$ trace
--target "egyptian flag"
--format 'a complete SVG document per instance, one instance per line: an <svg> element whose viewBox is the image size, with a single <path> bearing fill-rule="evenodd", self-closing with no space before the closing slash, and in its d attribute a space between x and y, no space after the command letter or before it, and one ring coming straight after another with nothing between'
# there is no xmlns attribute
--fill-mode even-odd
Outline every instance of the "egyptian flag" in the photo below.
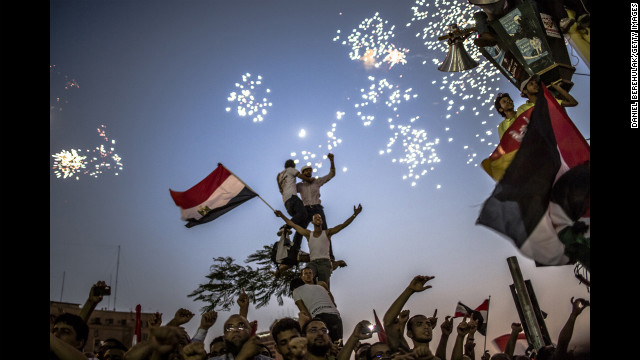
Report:
<svg viewBox="0 0 640 360"><path fill-rule="evenodd" d="M141 333L141 306L142 305L138 304L135 309L136 311L136 320L134 334L135 335L134 340L134 344L140 343L142 334Z"/></svg>
<svg viewBox="0 0 640 360"><path fill-rule="evenodd" d="M506 348L506 345L510 337L510 334L505 334L495 338L493 341L495 345L499 348L501 352L504 352ZM516 340L516 344L520 343L519 340L524 340L524 344L521 343L523 349L519 349L521 350L517 353L524 354L523 348L524 349L526 350L527 346L528 345L527 340L525 333L519 333ZM516 351L513 352L516 353Z"/></svg>
<svg viewBox="0 0 640 360"><path fill-rule="evenodd" d="M477 331L484 336L486 336L487 325L489 304L489 299L486 299L483 303L474 310L459 301L456 308L453 318L462 317L466 316L478 321Z"/></svg>
<svg viewBox="0 0 640 360"><path fill-rule="evenodd" d="M190 228L197 225L209 222L217 218L236 207L258 195L233 174L225 167L219 163L217 168L198 184L183 192L177 192L170 189L170 194L176 204L181 210L181 219L187 221L186 227Z"/></svg>
<svg viewBox="0 0 640 360"><path fill-rule="evenodd" d="M541 84L545 96L539 96L533 109L528 127L519 149L489 198L485 201L476 223L486 226L510 238L524 255L535 261L537 265L563 265L588 260L590 243L589 236L590 176L590 147L565 112L545 86ZM574 247L579 247L580 251L569 251Z"/></svg>
<svg viewBox="0 0 640 360"><path fill-rule="evenodd" d="M531 108L520 114L514 122L505 132L500 140L499 144L490 156L481 162L482 168L496 181L501 180L506 170L511 163L520 146L525 134L529 123L530 117L534 107Z"/></svg>
<svg viewBox="0 0 640 360"><path fill-rule="evenodd" d="M380 342L387 343L387 338L385 330L376 313L375 309L373 310L375 321L375 325L378 330L378 338Z"/></svg>

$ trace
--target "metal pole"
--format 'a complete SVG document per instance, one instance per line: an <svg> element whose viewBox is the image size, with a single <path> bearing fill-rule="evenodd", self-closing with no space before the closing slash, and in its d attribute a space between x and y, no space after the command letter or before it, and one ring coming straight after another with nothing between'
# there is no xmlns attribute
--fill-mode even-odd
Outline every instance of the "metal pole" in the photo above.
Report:
<svg viewBox="0 0 640 360"><path fill-rule="evenodd" d="M249 186L241 179L231 171L222 164L220 163L217 164L222 166L239 180L250 190L256 194L258 198L264 202L271 210L275 212L275 210L255 191Z"/></svg>
<svg viewBox="0 0 640 360"><path fill-rule="evenodd" d="M62 302L62 297L64 288L65 272L63 271L62 287L61 289L60 302Z"/></svg>
<svg viewBox="0 0 640 360"><path fill-rule="evenodd" d="M536 318L534 309L530 298L518 264L517 258L514 256L507 258L507 260L512 277L514 281L514 285L518 301L522 309L523 317L529 331L531 340L536 350L542 348L545 344L539 325Z"/></svg>
<svg viewBox="0 0 640 360"><path fill-rule="evenodd" d="M115 293L114 291L114 307L113 309L115 312L116 308L117 291L118 279L119 265L120 249L120 245L118 245L118 246L117 267L116 272Z"/></svg>

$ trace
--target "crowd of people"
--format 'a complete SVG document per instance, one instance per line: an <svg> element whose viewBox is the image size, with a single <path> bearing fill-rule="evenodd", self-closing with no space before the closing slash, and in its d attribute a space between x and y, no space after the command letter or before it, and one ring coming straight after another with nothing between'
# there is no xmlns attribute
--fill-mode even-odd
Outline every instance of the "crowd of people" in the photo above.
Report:
<svg viewBox="0 0 640 360"><path fill-rule="evenodd" d="M410 310L403 308L410 297L431 288L427 283L435 277L416 275L385 313L381 330L365 319L351 326L345 342L342 332L343 324L333 298L325 283L318 285L310 267L290 283L299 309L298 318L285 317L275 320L270 329L277 353L285 360L408 360L530 360L576 360L569 348L576 319L590 303L584 299L570 299L572 310L554 345L549 344L526 355L514 355L515 344L524 327L519 323L513 323L509 340L503 352L476 354L474 335L478 327L478 320L465 316L455 328L456 335L451 353L446 353L449 336L454 333L453 317L447 315L440 325L441 336L434 350L431 346L434 328L438 325L437 309L432 316L422 314L410 315ZM249 296L243 291L238 297L239 312L228 315L223 326L223 334L215 337L209 344L204 344L208 332L218 319L218 312L210 311L202 314L197 332L190 337L182 326L194 318L195 314L186 309L178 309L170 321L162 326L162 315L156 312L148 322L150 337L128 348L120 340L111 338L104 340L96 353L83 353L89 334L88 320L94 308L102 299L102 295L96 295L95 289L104 286L104 282L99 282L91 288L89 297L79 315L64 312L55 318L50 336L50 359L69 360L208 360L272 360L277 357L259 339L255 332L257 323L248 321ZM304 295L295 293L307 287L313 288L314 292ZM376 332L382 332L384 341L372 341Z"/></svg>
<svg viewBox="0 0 640 360"><path fill-rule="evenodd" d="M342 223L328 228L324 210L320 200L320 188L335 176L334 154L327 154L332 167L327 175L317 178L312 177L312 167L308 165L297 171L294 160L287 160L283 169L277 176L278 187L290 219L277 209L273 212L286 223L278 230L282 237L286 256L278 258L276 276L306 263L290 283L292 297L299 311L297 318L284 317L276 320L269 328L276 350L284 360L383 360L498 360L505 359L568 360L573 358L568 348L576 319L590 303L583 299L571 299L572 311L555 344L533 350L529 356L514 354L515 344L523 327L518 323L513 323L510 337L504 352L476 354L474 336L478 328L478 319L464 317L456 327L453 350L447 355L447 346L450 335L454 333L453 317L447 315L440 325L441 335L436 348L430 348L434 329L438 325L437 310L431 316L417 314L410 317L410 310L403 308L410 297L432 287L427 284L434 276L416 275L383 315L382 329L365 320L345 326L330 287L330 279L335 268L347 265L343 260L336 261L333 252L332 237L353 222L362 210L362 205L354 206L352 215ZM185 309L178 309L170 321L162 326L162 314L155 313L148 323L150 338L137 343L129 348L116 338L105 339L95 354L83 353L89 334L88 321L93 311L104 295L105 282L100 281L91 287L89 296L79 314L63 313L54 319L50 337L50 359L69 360L84 360L96 358L103 360L270 360L276 357L255 335L257 323L248 321L249 297L243 290L238 297L239 312L224 319L223 334L215 337L207 346L205 340L210 329L218 319L217 311L210 311L201 315L199 328L191 337L182 326L196 315ZM516 111L509 94L499 94L495 101L496 110L506 119L499 126L501 138L519 114L532 107L540 91L537 80L532 78L522 83L521 95L529 100ZM558 101L564 106L575 106L577 102L558 86L553 86L565 101ZM308 241L309 255L300 250L303 236ZM288 238L293 229L295 233L292 243ZM377 331L379 341L372 342L372 338ZM310 222L314 230L306 229Z"/></svg>

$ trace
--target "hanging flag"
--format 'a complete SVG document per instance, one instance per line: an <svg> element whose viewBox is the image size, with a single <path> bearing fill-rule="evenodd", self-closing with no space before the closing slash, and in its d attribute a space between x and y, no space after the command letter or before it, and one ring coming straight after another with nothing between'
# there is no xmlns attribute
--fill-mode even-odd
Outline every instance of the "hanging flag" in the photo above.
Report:
<svg viewBox="0 0 640 360"><path fill-rule="evenodd" d="M499 144L490 156L481 162L483 169L496 181L501 180L506 170L511 163L520 146L525 134L533 108L533 107L520 114L509 128L505 132L500 140Z"/></svg>
<svg viewBox="0 0 640 360"><path fill-rule="evenodd" d="M519 149L489 198L485 202L476 223L486 226L509 237L524 255L534 260L539 265L563 265L573 263L579 259L576 253L582 254L583 259L588 259L589 247L589 199L590 149L585 140L546 87L541 85L545 95L539 96L533 109L528 127ZM576 244L581 245L581 250L577 252L568 251ZM565 230L564 236L559 237L557 232Z"/></svg>
<svg viewBox="0 0 640 360"><path fill-rule="evenodd" d="M201 224L214 220L227 212L258 195L225 167L219 163L217 168L199 183L188 190L181 192L174 191L170 189L170 194L176 204L181 210L181 218L188 222L185 226L189 228Z"/></svg>
<svg viewBox="0 0 640 360"><path fill-rule="evenodd" d="M506 348L506 345L510 337L510 333L496 337L493 341L498 348L499 348L501 352L504 352ZM528 343L526 343L527 339L525 333L522 332L518 334L516 342L518 342L518 340L524 340L527 345L524 345L523 348L527 347Z"/></svg>
<svg viewBox="0 0 640 360"><path fill-rule="evenodd" d="M489 299L485 299L482 304L475 309L472 309L459 301L456 307L455 312L453 318L462 317L466 316L478 321L477 331L484 336L486 336L487 325L489 304Z"/></svg>
<svg viewBox="0 0 640 360"><path fill-rule="evenodd" d="M375 325L378 330L378 338L380 342L388 343L387 342L387 338L385 330L376 313L375 309L373 310L375 321Z"/></svg>
<svg viewBox="0 0 640 360"><path fill-rule="evenodd" d="M136 311L136 320L134 333L135 335L135 342L136 344L141 342L141 306L142 305L138 304L135 309Z"/></svg>

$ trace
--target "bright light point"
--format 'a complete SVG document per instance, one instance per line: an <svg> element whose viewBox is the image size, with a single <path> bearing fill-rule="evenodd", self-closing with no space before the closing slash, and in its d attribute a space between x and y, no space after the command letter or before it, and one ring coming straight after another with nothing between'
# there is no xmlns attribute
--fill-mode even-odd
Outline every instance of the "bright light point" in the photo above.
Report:
<svg viewBox="0 0 640 360"><path fill-rule="evenodd" d="M440 187L442 186L438 184L436 187L438 189L442 188Z"/></svg>
<svg viewBox="0 0 640 360"><path fill-rule="evenodd" d="M343 167L342 170L344 172L348 171L347 170L347 167Z"/></svg>
<svg viewBox="0 0 640 360"><path fill-rule="evenodd" d="M303 129L302 128L298 134L299 138L300 136L301 138L306 136L306 131Z"/></svg>

